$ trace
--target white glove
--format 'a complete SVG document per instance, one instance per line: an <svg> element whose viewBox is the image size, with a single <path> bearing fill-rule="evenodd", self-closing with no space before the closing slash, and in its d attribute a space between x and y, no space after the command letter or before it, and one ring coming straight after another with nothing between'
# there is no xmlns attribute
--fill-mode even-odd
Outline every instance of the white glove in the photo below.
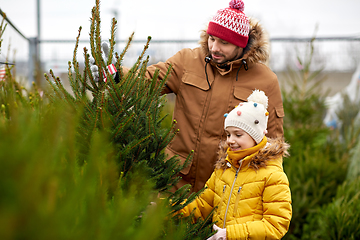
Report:
<svg viewBox="0 0 360 240"><path fill-rule="evenodd" d="M90 64L90 68L94 81L97 82L99 81L99 76L98 67L99 66L95 65L95 59L92 57L91 56L89 60Z"/></svg>
<svg viewBox="0 0 360 240"><path fill-rule="evenodd" d="M94 81L98 82L99 80L99 74L98 67L99 66L95 65L95 59L92 57L91 56L89 60L90 62L90 68L92 75L94 79ZM102 42L101 46L103 61L104 59L105 65L107 62L109 57L109 53L110 49L109 43L105 42ZM111 63L115 63L115 59L113 57ZM116 73L113 73L113 77L114 77Z"/></svg>
<svg viewBox="0 0 360 240"><path fill-rule="evenodd" d="M226 240L226 228L223 229L218 227L218 226L214 224L213 227L214 230L217 231L214 235L207 239L208 240Z"/></svg>

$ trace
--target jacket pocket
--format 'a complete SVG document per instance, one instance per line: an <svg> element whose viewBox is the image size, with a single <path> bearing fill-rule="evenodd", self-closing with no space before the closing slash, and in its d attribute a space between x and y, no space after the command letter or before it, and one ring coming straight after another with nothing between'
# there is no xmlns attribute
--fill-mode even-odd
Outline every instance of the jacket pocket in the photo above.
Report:
<svg viewBox="0 0 360 240"><path fill-rule="evenodd" d="M203 112L203 109L207 102L209 86L207 84L206 80L202 77L192 74L186 72L183 76L181 85L179 89L178 93L176 97L176 106L178 109L182 109L181 114L186 118L191 118L192 124L195 124L195 121L199 121ZM175 120L180 121L180 118ZM178 111L174 113L178 113Z"/></svg>
<svg viewBox="0 0 360 240"><path fill-rule="evenodd" d="M247 101L247 99L249 96L253 91L252 89L244 88L238 86L234 86L234 95L235 99L237 99L243 101Z"/></svg>
<svg viewBox="0 0 360 240"><path fill-rule="evenodd" d="M207 81L205 77L204 79L204 76L199 76L193 73L187 72L185 72L182 78L182 82L188 85L193 86L202 90L205 91L209 90L209 86Z"/></svg>
<svg viewBox="0 0 360 240"><path fill-rule="evenodd" d="M238 86L234 86L233 93L233 97L230 101L229 111L236 107L235 106L239 105L240 102L247 102L247 99L252 92L252 90L251 89L243 88Z"/></svg>
<svg viewBox="0 0 360 240"><path fill-rule="evenodd" d="M219 215L221 214L221 210L223 205L225 205L224 201L225 197L226 184L225 186L224 184L223 188L221 198L219 202L218 209L218 211L217 209Z"/></svg>
<svg viewBox="0 0 360 240"><path fill-rule="evenodd" d="M234 216L238 215L237 214L238 205L240 200L241 192L242 187L238 187L240 188L238 189L236 198L234 208Z"/></svg>
<svg viewBox="0 0 360 240"><path fill-rule="evenodd" d="M285 116L284 109L283 107L275 107L275 111L278 118L283 118Z"/></svg>

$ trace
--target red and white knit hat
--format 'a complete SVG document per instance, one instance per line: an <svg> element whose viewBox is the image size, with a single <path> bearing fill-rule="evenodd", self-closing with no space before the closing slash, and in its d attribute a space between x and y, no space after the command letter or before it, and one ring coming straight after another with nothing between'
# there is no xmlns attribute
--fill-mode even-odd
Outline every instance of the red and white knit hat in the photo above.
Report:
<svg viewBox="0 0 360 240"><path fill-rule="evenodd" d="M244 9L244 4L242 0L231 0L228 8L218 10L216 15L212 19L209 23L207 31L208 34L219 38L242 48L246 47L248 41L249 29L249 21L246 15L243 13Z"/></svg>

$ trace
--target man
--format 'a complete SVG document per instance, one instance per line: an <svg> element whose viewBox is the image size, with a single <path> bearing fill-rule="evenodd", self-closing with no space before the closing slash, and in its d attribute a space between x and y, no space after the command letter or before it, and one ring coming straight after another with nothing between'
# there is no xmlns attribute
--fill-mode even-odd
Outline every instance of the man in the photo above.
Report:
<svg viewBox="0 0 360 240"><path fill-rule="evenodd" d="M176 127L180 131L166 149L168 156L178 155L183 162L192 150L194 150L192 161L190 165L181 171L181 178L178 188L189 182L192 186L191 190L196 192L203 188L205 183L212 173L216 161L219 142L225 136L223 127L224 115L241 102L245 101L254 89L263 90L269 99L269 112L268 137L283 136L283 120L284 114L281 94L277 77L265 64L268 59L268 40L261 26L255 21L250 19L243 13L244 7L242 0L231 0L228 8L219 10L209 23L207 30L202 32L200 42L200 47L193 49L183 49L170 58L165 62L160 62L147 68L146 76L151 79L156 69L160 70L159 79L164 77L170 65L172 65L172 70L162 94L174 93L176 98L173 116L177 123Z"/></svg>

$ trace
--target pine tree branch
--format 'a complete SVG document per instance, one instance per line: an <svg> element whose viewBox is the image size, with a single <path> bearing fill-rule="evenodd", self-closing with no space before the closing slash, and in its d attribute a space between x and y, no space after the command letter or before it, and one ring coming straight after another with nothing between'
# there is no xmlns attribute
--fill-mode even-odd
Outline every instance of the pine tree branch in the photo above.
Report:
<svg viewBox="0 0 360 240"><path fill-rule="evenodd" d="M73 53L73 60L72 64L74 69L75 75L75 82L73 78L69 78L70 84L70 85L72 88L74 93L77 93L79 90L79 85L77 79L81 79L79 71L79 65L77 60L76 60L78 45L79 45L79 41L81 30L83 28L79 27L78 34L77 38L76 36L76 41ZM71 71L71 68L69 68L69 71Z"/></svg>
<svg viewBox="0 0 360 240"><path fill-rule="evenodd" d="M73 105L74 100L73 98L67 91L63 86L59 77L55 77L55 76L52 70L50 68L50 73L54 80L57 87L56 91L59 91L64 97L64 98L67 102L72 104Z"/></svg>
<svg viewBox="0 0 360 240"><path fill-rule="evenodd" d="M124 75L123 71L121 67L121 64L123 60L125 54L128 50L129 48L134 35L134 31L129 38L128 42L127 43L120 56L119 57L117 53L115 53L116 57L117 60L115 66L117 67L115 68L119 70L119 75L120 85L121 83L121 79L123 79Z"/></svg>
<svg viewBox="0 0 360 240"><path fill-rule="evenodd" d="M79 78L77 77L76 76L75 81L73 80L72 75L71 67L71 63L69 60L68 65L68 76L71 83L72 81L72 89L75 97L76 97L73 101L77 101L75 99L80 99L80 97L78 95L78 90L77 92L74 86L76 82L77 82ZM68 94L70 96L67 91L63 88L67 95ZM61 86L63 85L60 82ZM80 78L81 80L81 77ZM65 93L64 94L65 96Z"/></svg>
<svg viewBox="0 0 360 240"><path fill-rule="evenodd" d="M90 35L90 48L92 55L96 61L96 49L97 51L95 44L95 24L96 26L95 17L95 7L93 7L91 13L92 11L92 17L90 19L91 21L89 37Z"/></svg>
<svg viewBox="0 0 360 240"><path fill-rule="evenodd" d="M45 72L44 76L47 81L50 85L55 93L58 97L59 98L61 98L61 95L56 87L56 85L51 81L46 73ZM56 97L52 97L53 101L55 98ZM50 96L52 96L51 94Z"/></svg>
<svg viewBox="0 0 360 240"><path fill-rule="evenodd" d="M132 114L128 116L128 117L124 119L124 122L122 122L116 127L115 132L113 135L112 140L115 140L116 137L122 137L118 135L123 132L119 131L122 130L123 130L124 127L133 119L135 114L133 112Z"/></svg>
<svg viewBox="0 0 360 240"><path fill-rule="evenodd" d="M115 40L116 26L117 22L115 18L112 19L111 32L111 38L109 39L110 45L109 57L108 58L106 67L107 66L109 65L112 64L113 55L114 49L115 44L116 44Z"/></svg>
<svg viewBox="0 0 360 240"><path fill-rule="evenodd" d="M87 50L85 46L84 48L85 66L85 70L88 74L90 82L92 85L92 87L87 84L87 83L85 78L84 81L86 88L90 90L91 92L95 92L99 91L99 89L96 84L92 75L90 67L90 57L88 53L87 55Z"/></svg>

